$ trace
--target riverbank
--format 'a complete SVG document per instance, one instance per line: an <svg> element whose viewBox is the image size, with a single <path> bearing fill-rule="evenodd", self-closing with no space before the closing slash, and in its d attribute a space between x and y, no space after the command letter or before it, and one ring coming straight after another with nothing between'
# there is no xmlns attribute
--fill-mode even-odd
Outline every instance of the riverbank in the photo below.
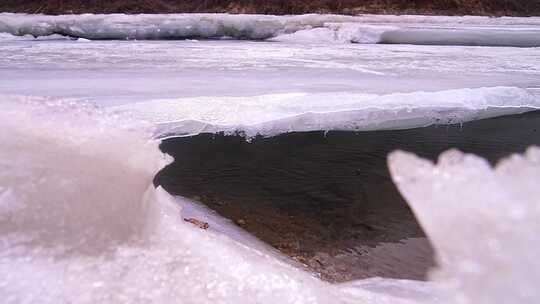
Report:
<svg viewBox="0 0 540 304"><path fill-rule="evenodd" d="M331 13L352 15L368 13L373 14L412 14L435 15L472 15L495 16L540 16L540 2L524 0L472 0L468 1L448 0L429 1L423 0L408 1L404 0L392 0L388 1L372 0L347 0L335 1L331 0L303 1L296 0L290 1L264 0L265 1L244 0L228 1L224 0L202 1L154 0L145 1L125 0L98 1L94 0L87 1L75 0L28 1L7 0L0 3L0 12L36 13L49 14L112 13L127 13L132 14L145 13L248 13L285 15L286 14Z"/></svg>

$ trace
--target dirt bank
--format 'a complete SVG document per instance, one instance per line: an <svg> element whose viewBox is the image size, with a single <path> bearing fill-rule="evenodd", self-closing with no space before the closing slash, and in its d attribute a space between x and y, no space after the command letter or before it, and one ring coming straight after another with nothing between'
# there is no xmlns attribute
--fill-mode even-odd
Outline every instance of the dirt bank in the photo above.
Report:
<svg viewBox="0 0 540 304"><path fill-rule="evenodd" d="M317 0L313 1L293 0L236 0L232 1L222 0L191 1L169 0L112 0L108 1L92 0L43 0L39 1L27 0L5 0L0 2L0 11L9 12L56 14L85 13L173 13L206 12L250 13L273 14L331 13L346 14L376 13L381 14L434 14L457 15L484 15L499 16L504 15L521 16L540 15L540 0L534 0Z"/></svg>

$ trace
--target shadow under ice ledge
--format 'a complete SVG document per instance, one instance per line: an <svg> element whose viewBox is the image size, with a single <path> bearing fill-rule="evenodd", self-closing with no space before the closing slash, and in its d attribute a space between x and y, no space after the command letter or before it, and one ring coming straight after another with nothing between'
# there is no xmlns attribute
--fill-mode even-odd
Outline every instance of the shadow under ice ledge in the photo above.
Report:
<svg viewBox="0 0 540 304"><path fill-rule="evenodd" d="M433 249L411 211L390 178L386 162L388 153L398 149L413 152L422 157L434 160L443 151L453 148L479 155L494 163L508 154L525 151L528 146L540 144L540 111L472 122L463 125L437 126L406 130L362 132L327 132L291 133L269 138L257 138L250 142L239 136L204 134L187 138L174 138L163 141L161 149L175 158L175 162L166 167L156 176L155 183L161 185L172 194L190 197L201 202L283 253L306 265L324 279L335 283L378 276L391 278L424 280L430 268L435 265Z"/></svg>

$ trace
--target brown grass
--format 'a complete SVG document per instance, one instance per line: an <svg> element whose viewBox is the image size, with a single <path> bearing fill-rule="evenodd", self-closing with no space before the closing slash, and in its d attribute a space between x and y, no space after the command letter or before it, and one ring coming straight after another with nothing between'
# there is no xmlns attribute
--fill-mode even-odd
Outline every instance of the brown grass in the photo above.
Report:
<svg viewBox="0 0 540 304"><path fill-rule="evenodd" d="M190 1L168 0L40 0L1 0L0 5L0 11L53 14L76 13L169 13L192 12L219 12L242 13L283 14L319 13L339 13L343 14L376 13L446 14L455 15L473 14L480 15L540 15L540 0L312 0L208 0Z"/></svg>

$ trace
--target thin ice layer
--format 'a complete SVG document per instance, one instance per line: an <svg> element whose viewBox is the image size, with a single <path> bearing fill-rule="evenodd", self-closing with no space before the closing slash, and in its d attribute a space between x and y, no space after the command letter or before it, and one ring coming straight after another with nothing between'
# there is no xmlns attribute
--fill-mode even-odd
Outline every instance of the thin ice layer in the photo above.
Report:
<svg viewBox="0 0 540 304"><path fill-rule="evenodd" d="M195 135L200 133L237 132L243 133L250 137L258 135L271 136L289 132L301 132L325 130L340 130L359 131L414 128L436 124L453 124L503 115L521 113L540 108L540 98L523 89L506 87L494 87L495 88L464 89L435 92L419 92L403 94L376 95L372 94L328 93L311 94L303 93L278 94L247 97L205 97L150 101L111 108L112 112L127 112L136 117L148 120L158 125L157 136L162 137Z"/></svg>
<svg viewBox="0 0 540 304"><path fill-rule="evenodd" d="M539 189L540 173L540 148L532 148L523 156L516 155L502 161L493 169L484 159L456 151L449 151L441 155L437 165L407 153L397 152L389 156L389 165L394 181L411 206L435 248L440 268L431 273L432 280L446 282L447 303L490 303L537 303L540 298L538 283L540 276L540 245L540 193Z"/></svg>
<svg viewBox="0 0 540 304"><path fill-rule="evenodd" d="M540 46L540 18L517 18L455 17L437 16L437 18L422 16L376 16L372 15L358 16L318 15L288 16L205 14L125 15L120 14L106 15L74 15L52 16L0 13L0 31L18 35L46 36L55 34L86 39L176 39L232 37L238 39L258 40L293 41L307 43L325 43L332 42L420 44L445 45L471 45L531 47Z"/></svg>

